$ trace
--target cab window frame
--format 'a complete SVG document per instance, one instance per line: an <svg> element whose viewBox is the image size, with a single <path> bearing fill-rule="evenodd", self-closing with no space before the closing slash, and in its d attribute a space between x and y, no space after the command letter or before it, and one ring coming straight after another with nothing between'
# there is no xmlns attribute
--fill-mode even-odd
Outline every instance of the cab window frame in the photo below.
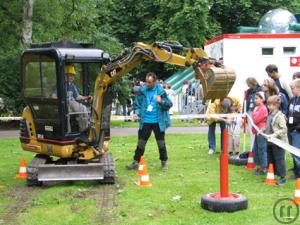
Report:
<svg viewBox="0 0 300 225"><path fill-rule="evenodd" d="M47 53L43 54L43 53L38 54L32 53L27 53L23 59L21 76L22 84L22 89L23 95L25 99L56 99L52 97L52 92L58 94L57 86L58 84L58 63L56 58L54 55ZM37 64L35 69L38 74L34 76L28 73L28 66ZM30 94L30 85L30 81L34 82L37 78L35 87L32 87L31 89L37 89L37 93L34 93L34 90ZM49 71L53 73L52 77L44 74L48 74L47 70L52 67ZM49 81L46 80L51 80Z"/></svg>

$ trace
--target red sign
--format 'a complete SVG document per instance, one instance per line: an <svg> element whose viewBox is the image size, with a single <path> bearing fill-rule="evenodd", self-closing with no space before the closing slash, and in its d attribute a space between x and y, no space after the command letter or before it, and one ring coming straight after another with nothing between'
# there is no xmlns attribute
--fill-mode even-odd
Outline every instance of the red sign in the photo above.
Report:
<svg viewBox="0 0 300 225"><path fill-rule="evenodd" d="M300 57L290 57L290 67L300 67Z"/></svg>

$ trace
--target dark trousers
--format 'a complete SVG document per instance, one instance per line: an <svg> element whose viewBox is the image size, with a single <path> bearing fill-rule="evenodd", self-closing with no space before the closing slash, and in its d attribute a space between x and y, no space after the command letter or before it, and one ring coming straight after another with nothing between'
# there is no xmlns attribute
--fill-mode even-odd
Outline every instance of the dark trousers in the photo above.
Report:
<svg viewBox="0 0 300 225"><path fill-rule="evenodd" d="M275 175L277 175L281 177L285 177L286 175L285 155L285 151L281 148L277 146L272 144L268 144L267 147L267 154L268 164L272 163L274 166Z"/></svg>
<svg viewBox="0 0 300 225"><path fill-rule="evenodd" d="M268 164L267 157L267 144L266 140L262 135L258 134L256 134L255 137L252 152L253 150L254 161L256 166L261 166L259 167L267 168Z"/></svg>
<svg viewBox="0 0 300 225"><path fill-rule="evenodd" d="M290 134L292 142L292 146L297 147L295 148L300 148L300 132L295 131L291 131L293 132L290 132ZM298 179L299 177L300 179L300 157L299 157L295 155L293 155L294 169L294 173Z"/></svg>
<svg viewBox="0 0 300 225"><path fill-rule="evenodd" d="M153 130L155 137L159 151L161 161L167 161L168 157L167 156L167 152L165 142L165 132L161 132L158 123L144 123L142 129L138 131L138 142L137 147L135 151L134 159L135 161L139 161L141 157L144 153L146 144Z"/></svg>

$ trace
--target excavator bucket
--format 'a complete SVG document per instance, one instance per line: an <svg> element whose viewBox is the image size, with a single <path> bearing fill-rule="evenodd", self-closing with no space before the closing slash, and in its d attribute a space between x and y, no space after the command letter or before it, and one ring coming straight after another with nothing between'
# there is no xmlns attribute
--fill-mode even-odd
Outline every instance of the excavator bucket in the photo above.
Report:
<svg viewBox="0 0 300 225"><path fill-rule="evenodd" d="M200 79L201 84L202 84L204 100L208 100L221 99L227 97L235 81L236 77L234 70L224 67L209 66L205 66L205 67L196 68L195 71L195 79Z"/></svg>

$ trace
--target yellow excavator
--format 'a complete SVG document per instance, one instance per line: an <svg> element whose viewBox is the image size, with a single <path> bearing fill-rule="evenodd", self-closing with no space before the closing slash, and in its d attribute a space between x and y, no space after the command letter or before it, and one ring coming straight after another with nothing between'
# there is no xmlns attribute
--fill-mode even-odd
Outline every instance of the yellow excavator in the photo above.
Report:
<svg viewBox="0 0 300 225"><path fill-rule="evenodd" d="M158 63L165 63L183 67L193 67L195 72L195 78L200 80L203 90L205 100L223 98L227 96L235 80L235 75L234 71L225 67L217 62L212 62L201 48L186 48L176 42L156 42L152 44L147 44L139 42L134 43L132 47L124 50L122 54L114 59L111 59L109 54L88 44L84 44L68 42L58 42L52 43L34 44L23 52L21 59L21 73L22 91L24 98L25 106L20 124L20 140L23 150L37 153L27 168L28 175L27 182L28 186L41 185L47 181L62 181L93 180L112 185L115 181L115 166L111 153L107 153L108 147L112 103L114 96L113 83L144 61L154 61ZM92 101L84 100L80 103L85 110L79 111L72 110L68 88L70 84L65 67L72 64L80 78L74 81L80 93L84 96L92 95ZM83 130L80 126L80 121L83 117L88 119L88 126Z"/></svg>

